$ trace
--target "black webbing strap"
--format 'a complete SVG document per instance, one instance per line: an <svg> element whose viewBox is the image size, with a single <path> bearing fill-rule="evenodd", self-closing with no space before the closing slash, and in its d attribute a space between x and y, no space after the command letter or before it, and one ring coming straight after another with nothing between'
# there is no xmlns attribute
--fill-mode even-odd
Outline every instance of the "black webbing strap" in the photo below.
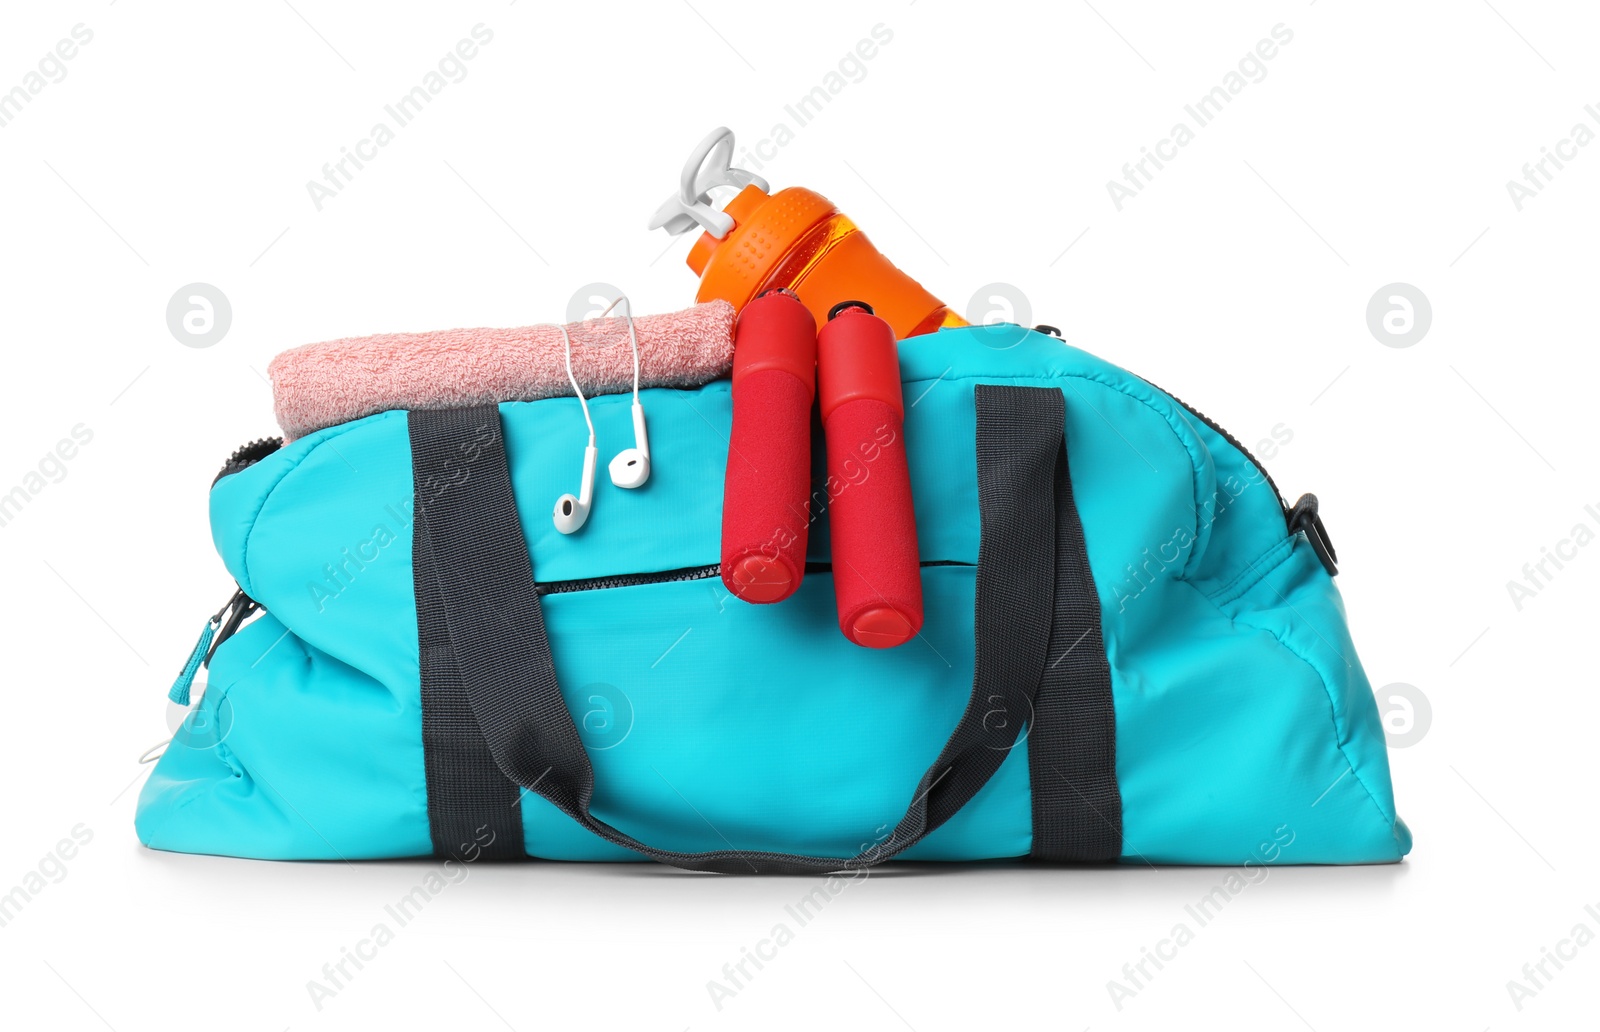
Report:
<svg viewBox="0 0 1600 1032"><path fill-rule="evenodd" d="M887 837L852 857L825 857L734 849L689 853L651 848L591 815L595 775L558 687L540 603L512 491L496 408L410 413L411 445L418 475L417 534L427 542L417 553L418 613L444 613L454 666L489 752L505 775L543 797L596 835L665 863L691 870L731 873L793 873L861 868L883 862L913 845L953 816L988 782L1015 742L1022 720L992 720L993 713L1028 714L1045 671L1056 592L1057 503L1064 421L1063 398L1057 389L981 386L976 389L978 478L981 533L976 589L974 685L963 714L938 758L915 786L905 816ZM434 480L425 498L423 470L431 471ZM423 696L435 690L424 670ZM456 762L447 754L439 759L447 772Z"/></svg>
<svg viewBox="0 0 1600 1032"><path fill-rule="evenodd" d="M1100 605L1088 563L1083 529L1073 496L1064 436L1056 482L1056 520L1054 617L1046 669L1034 702L1034 719L1027 738L1032 796L1033 835L1032 858L1048 861L1111 862L1122 853L1122 808L1115 767L1115 716L1109 667L1102 636Z"/></svg>
<svg viewBox="0 0 1600 1032"><path fill-rule="evenodd" d="M450 637L446 614L447 601L436 588L430 544L421 516L425 508L453 488L462 475L471 476L470 446L490 432L498 440L499 418L496 409L429 413L437 435L457 442L451 448L413 448L414 500L413 569L418 628L422 721L429 826L435 856L463 859L517 859L526 857L520 802L521 788L501 771L488 747L469 702Z"/></svg>

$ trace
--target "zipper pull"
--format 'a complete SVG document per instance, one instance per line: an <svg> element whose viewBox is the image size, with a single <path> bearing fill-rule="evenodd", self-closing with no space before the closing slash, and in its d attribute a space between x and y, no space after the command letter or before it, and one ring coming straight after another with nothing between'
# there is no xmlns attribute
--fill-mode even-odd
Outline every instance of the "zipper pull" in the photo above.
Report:
<svg viewBox="0 0 1600 1032"><path fill-rule="evenodd" d="M187 708L190 704L190 696L192 683L209 649L219 623L218 617L213 617L206 624L194 648L174 682L168 693L169 701Z"/></svg>
<svg viewBox="0 0 1600 1032"><path fill-rule="evenodd" d="M260 607L239 588L222 608L208 619L194 647L168 693L169 700L178 705L186 707L190 705L192 684L200 668L209 664L218 630L222 627L226 616L228 626L222 640L229 638L247 616Z"/></svg>

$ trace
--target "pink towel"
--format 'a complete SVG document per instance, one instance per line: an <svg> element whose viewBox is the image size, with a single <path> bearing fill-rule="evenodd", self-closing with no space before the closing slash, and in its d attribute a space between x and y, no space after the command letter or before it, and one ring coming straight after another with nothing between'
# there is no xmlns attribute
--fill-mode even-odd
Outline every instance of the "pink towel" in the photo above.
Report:
<svg viewBox="0 0 1600 1032"><path fill-rule="evenodd" d="M462 407L504 401L529 400L570 394L562 335L555 326L543 325L508 329L484 328L419 333L384 334L305 345L281 353L269 364L277 419L288 442L327 427L387 410ZM736 309L720 299L679 312L638 317L634 321L640 347L640 387L695 387L730 374ZM573 370L586 395L628 392L633 388L633 356L626 319L612 317L569 324Z"/></svg>

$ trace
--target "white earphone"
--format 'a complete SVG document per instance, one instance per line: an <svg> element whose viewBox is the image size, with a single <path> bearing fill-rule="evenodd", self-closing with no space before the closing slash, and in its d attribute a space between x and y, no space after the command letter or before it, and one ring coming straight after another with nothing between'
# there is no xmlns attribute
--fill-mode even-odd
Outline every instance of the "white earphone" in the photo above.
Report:
<svg viewBox="0 0 1600 1032"><path fill-rule="evenodd" d="M594 425L587 401L576 379L572 364L572 344L566 326L558 326L564 339L567 375L580 404L589 431L579 495L564 494L557 499L553 512L553 524L562 534L572 534L582 528L588 517L592 504L598 450ZM627 315L634 370L632 416L635 439L634 447L622 450L611 461L608 468L612 483L619 488L632 489L642 486L650 476L650 464L648 438L642 405L639 399L639 348L629 301ZM622 295L600 314L602 318L626 298Z"/></svg>
<svg viewBox="0 0 1600 1032"><path fill-rule="evenodd" d="M639 399L640 358L638 343L631 310L631 302L624 295L619 297L600 316L605 316L619 303L627 303L627 316L633 360L633 400L631 409L635 440L634 447L622 450L609 462L608 471L614 486L626 489L636 489L648 480L650 473L650 461L648 439L643 409Z"/></svg>
<svg viewBox="0 0 1600 1032"><path fill-rule="evenodd" d="M557 500L554 507L553 518L556 529L563 534L572 534L581 528L587 520L592 503L597 455L596 435L587 402L573 372L571 360L571 340L565 325L560 325L560 330L565 341L567 374L580 404L589 430L579 495L563 494Z"/></svg>

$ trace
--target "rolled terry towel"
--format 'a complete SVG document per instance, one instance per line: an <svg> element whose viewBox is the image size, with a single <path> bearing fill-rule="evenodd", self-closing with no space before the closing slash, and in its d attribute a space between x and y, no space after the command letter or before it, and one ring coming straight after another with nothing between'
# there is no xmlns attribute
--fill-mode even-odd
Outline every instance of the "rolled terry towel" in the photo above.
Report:
<svg viewBox="0 0 1600 1032"><path fill-rule="evenodd" d="M516 328L482 328L420 333L383 334L304 345L279 354L269 365L276 416L288 442L327 427L388 410L468 407L482 404L570 395L564 340L558 328L549 324ZM696 387L730 374L736 309L720 299L679 312L638 317L634 321L639 347L639 383L641 387ZM627 319L612 317L569 324L573 372L586 395L628 392L633 389L634 371Z"/></svg>

